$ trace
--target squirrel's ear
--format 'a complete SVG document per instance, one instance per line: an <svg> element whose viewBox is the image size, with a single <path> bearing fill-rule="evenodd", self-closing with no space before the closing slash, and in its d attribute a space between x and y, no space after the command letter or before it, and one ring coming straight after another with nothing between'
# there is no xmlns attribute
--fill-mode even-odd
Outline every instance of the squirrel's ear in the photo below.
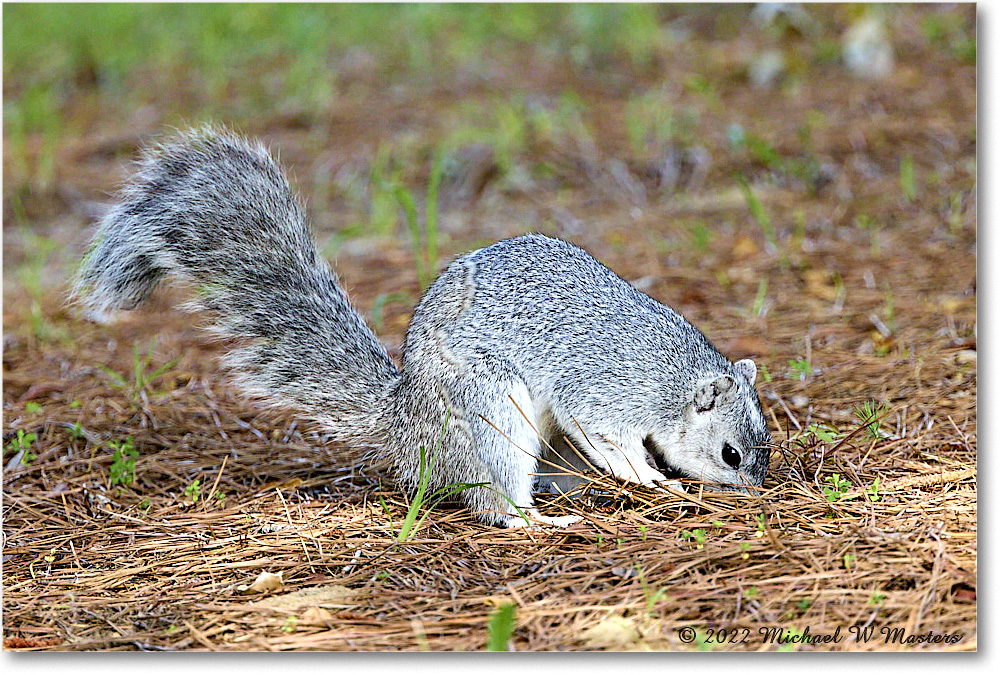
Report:
<svg viewBox="0 0 1000 675"><path fill-rule="evenodd" d="M723 375L712 380L705 382L699 386L695 393L693 401L694 410L699 413L707 412L713 409L717 404L731 400L736 390L734 378L728 375Z"/></svg>
<svg viewBox="0 0 1000 675"><path fill-rule="evenodd" d="M750 359L744 359L734 363L734 369L737 374L743 376L752 385L754 384L757 373L757 368L755 362Z"/></svg>

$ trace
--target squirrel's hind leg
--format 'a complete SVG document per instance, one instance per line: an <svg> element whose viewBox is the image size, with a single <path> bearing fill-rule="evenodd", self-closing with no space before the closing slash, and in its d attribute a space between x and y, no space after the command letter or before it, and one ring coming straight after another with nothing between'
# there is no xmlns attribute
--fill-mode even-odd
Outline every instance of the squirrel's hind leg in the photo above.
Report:
<svg viewBox="0 0 1000 675"><path fill-rule="evenodd" d="M473 451L492 480L490 489L467 490L466 502L484 518L506 527L516 527L529 525L518 509L533 521L560 526L569 524L571 518L549 518L541 516L535 508L532 492L541 445L535 408L526 385L512 370L496 359L482 358L471 365L460 395L475 447Z"/></svg>

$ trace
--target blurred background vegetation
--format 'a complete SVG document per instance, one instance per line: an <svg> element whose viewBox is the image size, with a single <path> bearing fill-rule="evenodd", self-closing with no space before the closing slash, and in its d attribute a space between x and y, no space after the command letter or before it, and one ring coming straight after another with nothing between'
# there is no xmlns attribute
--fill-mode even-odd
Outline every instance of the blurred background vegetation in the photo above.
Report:
<svg viewBox="0 0 1000 675"><path fill-rule="evenodd" d="M4 134L15 185L50 182L56 146L62 138L79 137L108 122L146 115L148 128L216 120L257 128L270 118L305 126L327 123L341 101L364 94L365 86L408 88L417 96L437 89L468 90L482 100L482 89L497 88L492 101L441 112L491 124L502 155L518 150L524 131L523 111L511 111L511 98L537 89L540 74L550 76L544 88L564 95L553 115L566 117L584 107L572 84L636 89L626 100L625 132L638 153L650 138L693 132L698 117L708 111L724 117L715 88L735 80L781 79L782 95L794 95L803 79L823 75L823 67L840 65L844 31L855 21L874 15L891 28L895 8L861 5L797 8L764 12L749 5L556 4L448 5L422 4L45 4L7 4L3 22ZM919 38L960 62L975 64L974 17L963 8L927 8L921 13ZM701 99L686 107L671 104L655 82L676 64L681 69L686 90ZM773 47L761 58L723 53L710 43L739 37L752 25L751 39ZM543 133L557 121L535 120ZM458 139L475 134L459 128Z"/></svg>
<svg viewBox="0 0 1000 675"><path fill-rule="evenodd" d="M849 224L872 247L905 207L927 197L954 222L971 209L975 159L975 5L902 5L404 4L7 4L3 16L4 120L4 218L35 251L46 247L40 236L66 240L78 249L80 225L95 218L140 145L172 128L213 120L265 138L280 148L305 196L327 255L358 234L408 238L436 214L441 199L442 235L474 243L533 229L579 238L601 219L656 213L672 203L671 225L660 228L656 248L704 256L719 236L751 227L771 254L790 260L780 242L831 220ZM927 152L926 131L943 132L950 158ZM776 214L759 195L773 188L791 196ZM884 205L877 183L881 176L907 199ZM5 262L24 260L22 247L4 248ZM623 234L602 230L602 244L621 243ZM403 189L416 207L408 212L399 201ZM841 210L820 215L816 201Z"/></svg>

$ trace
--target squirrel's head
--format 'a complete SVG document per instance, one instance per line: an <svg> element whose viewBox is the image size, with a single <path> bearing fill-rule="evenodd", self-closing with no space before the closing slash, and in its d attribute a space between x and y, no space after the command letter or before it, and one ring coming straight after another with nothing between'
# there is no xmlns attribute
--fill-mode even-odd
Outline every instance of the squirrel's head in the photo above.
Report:
<svg viewBox="0 0 1000 675"><path fill-rule="evenodd" d="M690 401L684 407L684 420L675 443L670 443L664 461L687 476L717 484L722 489L747 492L763 483L768 466L772 440L754 384L757 372L756 364L748 358L732 365L730 371L705 378L697 383Z"/></svg>

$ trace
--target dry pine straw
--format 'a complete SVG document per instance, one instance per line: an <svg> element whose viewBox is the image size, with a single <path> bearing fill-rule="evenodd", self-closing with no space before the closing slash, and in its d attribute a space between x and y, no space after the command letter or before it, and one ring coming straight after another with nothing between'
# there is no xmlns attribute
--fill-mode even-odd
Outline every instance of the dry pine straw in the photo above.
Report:
<svg viewBox="0 0 1000 675"><path fill-rule="evenodd" d="M766 493L757 499L713 493L689 482L686 499L632 489L629 497L610 479L598 478L581 504L547 503L547 513L578 512L585 520L567 529L501 530L478 525L464 509L438 508L408 544L393 540L407 506L399 493L380 486L377 471L362 471L353 453L329 447L322 437L282 413L260 412L221 386L181 365L157 385L170 392L134 404L96 375L71 384L79 409L48 397L43 415L24 414L11 425L37 429L39 455L29 468L9 467L4 471L4 647L9 649L406 650L472 650L484 648L488 616L500 602L515 602L517 625L511 645L517 650L636 649L697 649L678 640L678 629L749 629L747 642L713 649L775 650L757 632L762 626L845 634L844 642L798 649L976 649L976 539L975 414L974 380L957 374L948 350L925 362L918 382L939 382L906 390L882 423L891 438L874 440L860 432L830 443L784 440L774 454ZM91 441L130 435L140 452L133 489L108 488L111 451ZM903 628L910 634L962 634L952 645L887 645L878 637L858 644L847 631L851 625ZM797 384L776 381L765 387L780 439L795 435ZM237 590L264 571L282 574L283 589L249 596ZM835 471L855 487L833 504L821 490ZM845 397L857 378L830 370L825 385ZM86 419L88 438L72 440L60 420ZM27 392L30 378L8 372L7 388ZM195 504L183 492L197 477L202 498ZM874 364L865 382L891 376L888 368ZM843 401L814 401L818 410L843 410ZM828 421L850 431L849 415ZM879 477L879 500L866 489ZM385 497L393 523L377 501Z"/></svg>

